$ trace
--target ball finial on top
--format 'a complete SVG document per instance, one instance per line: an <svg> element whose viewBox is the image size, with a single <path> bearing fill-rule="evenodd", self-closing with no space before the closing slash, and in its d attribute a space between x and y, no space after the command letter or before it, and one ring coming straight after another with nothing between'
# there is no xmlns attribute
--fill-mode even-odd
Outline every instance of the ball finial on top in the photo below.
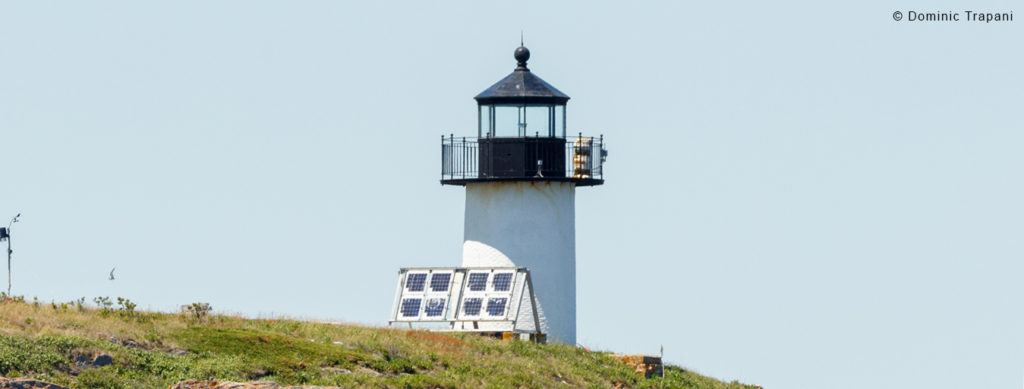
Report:
<svg viewBox="0 0 1024 389"><path fill-rule="evenodd" d="M514 55L515 58L518 62L518 68L527 69L526 64L530 56L530 52L526 47L521 45L515 50Z"/></svg>

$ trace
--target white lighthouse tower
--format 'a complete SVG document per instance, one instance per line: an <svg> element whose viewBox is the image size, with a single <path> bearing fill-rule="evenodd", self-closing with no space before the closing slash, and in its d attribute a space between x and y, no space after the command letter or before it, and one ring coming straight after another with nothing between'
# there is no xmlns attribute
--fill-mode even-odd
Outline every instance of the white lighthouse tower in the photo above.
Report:
<svg viewBox="0 0 1024 389"><path fill-rule="evenodd" d="M465 186L466 199L462 267L527 267L532 276L541 327L538 331L546 334L549 341L567 344L576 344L576 306L575 195L577 187L603 185L602 165L604 157L603 137L566 136L566 105L569 97L534 74L526 67L531 52L521 45L514 52L518 65L513 72L475 97L478 105L478 133L476 138L448 136L442 139L442 184ZM528 305L519 317L533 316L532 306ZM483 330L498 323L477 323Z"/></svg>

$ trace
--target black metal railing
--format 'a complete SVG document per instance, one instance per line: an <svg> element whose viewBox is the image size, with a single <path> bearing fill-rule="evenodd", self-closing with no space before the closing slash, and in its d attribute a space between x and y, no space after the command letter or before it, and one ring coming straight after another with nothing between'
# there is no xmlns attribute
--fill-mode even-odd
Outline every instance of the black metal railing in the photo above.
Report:
<svg viewBox="0 0 1024 389"><path fill-rule="evenodd" d="M479 146L475 138L471 138L463 137L458 139L451 135L447 137L442 136L442 180L478 178L479 174Z"/></svg>
<svg viewBox="0 0 1024 389"><path fill-rule="evenodd" d="M607 154L603 141L603 135L598 137L580 136L565 138L520 137L514 138L482 138L442 136L442 183L460 185L472 181L503 180L540 180L573 181L580 185L598 185L603 183L603 163Z"/></svg>

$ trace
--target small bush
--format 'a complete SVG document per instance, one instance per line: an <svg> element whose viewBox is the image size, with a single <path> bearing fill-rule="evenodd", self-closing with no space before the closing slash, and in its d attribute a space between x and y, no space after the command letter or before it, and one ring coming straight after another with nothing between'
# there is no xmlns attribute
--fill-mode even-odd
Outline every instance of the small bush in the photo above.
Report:
<svg viewBox="0 0 1024 389"><path fill-rule="evenodd" d="M117 371L113 366L106 366L101 368L85 370L79 375L75 381L75 387L103 389L119 389L127 387L118 376Z"/></svg>
<svg viewBox="0 0 1024 389"><path fill-rule="evenodd" d="M210 313L212 311L212 307L207 303L196 302L189 305L184 306L185 311L190 320L197 322L204 322L206 318Z"/></svg>
<svg viewBox="0 0 1024 389"><path fill-rule="evenodd" d="M118 311L120 316L124 318L137 318L139 317L135 310L138 304L132 303L129 299L118 297L117 299L119 308Z"/></svg>
<svg viewBox="0 0 1024 389"><path fill-rule="evenodd" d="M101 316L105 317L109 316L112 311L111 308L113 304L109 297L97 297L92 300L97 304L100 309Z"/></svg>

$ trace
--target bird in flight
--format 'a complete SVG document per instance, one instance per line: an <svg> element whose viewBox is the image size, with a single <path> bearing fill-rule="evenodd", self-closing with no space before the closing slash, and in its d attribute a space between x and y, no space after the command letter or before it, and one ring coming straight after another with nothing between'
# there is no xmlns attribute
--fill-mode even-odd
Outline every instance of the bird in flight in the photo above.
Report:
<svg viewBox="0 0 1024 389"><path fill-rule="evenodd" d="M109 280L115 280L114 274L114 270L117 268L115 266L110 272L109 276Z"/></svg>

